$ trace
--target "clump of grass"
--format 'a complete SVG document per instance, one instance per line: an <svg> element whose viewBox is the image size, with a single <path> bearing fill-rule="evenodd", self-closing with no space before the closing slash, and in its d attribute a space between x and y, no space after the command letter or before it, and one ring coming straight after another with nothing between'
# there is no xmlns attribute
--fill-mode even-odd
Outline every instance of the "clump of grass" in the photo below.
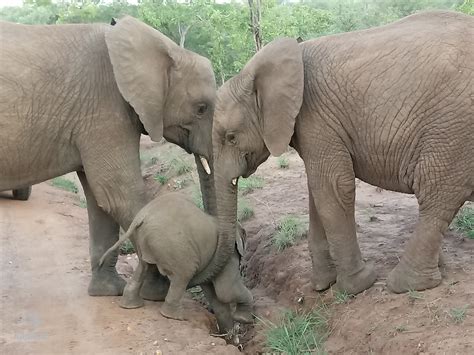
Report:
<svg viewBox="0 0 474 355"><path fill-rule="evenodd" d="M51 180L51 182L52 186L68 191L74 193L78 193L79 189L78 188L74 182L63 177L57 177Z"/></svg>
<svg viewBox="0 0 474 355"><path fill-rule="evenodd" d="M159 182L162 185L166 184L168 182L169 178L165 175L158 173L153 176L154 180Z"/></svg>
<svg viewBox="0 0 474 355"><path fill-rule="evenodd" d="M276 247L280 251L295 244L297 240L305 236L307 231L305 224L302 220L294 216L289 215L280 220L277 227L277 231L272 238L272 242Z"/></svg>
<svg viewBox="0 0 474 355"><path fill-rule="evenodd" d="M409 299L412 301L424 299L424 295L421 293L415 290L408 290L407 294Z"/></svg>
<svg viewBox="0 0 474 355"><path fill-rule="evenodd" d="M347 302L351 297L346 291L336 291L334 294L334 303L337 304L343 304Z"/></svg>
<svg viewBox="0 0 474 355"><path fill-rule="evenodd" d="M474 207L466 206L461 208L455 218L452 225L456 230L466 235L470 239L474 239Z"/></svg>
<svg viewBox="0 0 474 355"><path fill-rule="evenodd" d="M237 213L237 217L239 222L242 222L249 219L254 216L254 211L248 200L242 197L241 196L238 200Z"/></svg>
<svg viewBox="0 0 474 355"><path fill-rule="evenodd" d="M253 190L262 188L264 185L264 179L260 177L252 176L248 178L240 178L238 181L238 187L239 191L243 194L246 194L252 192Z"/></svg>
<svg viewBox="0 0 474 355"><path fill-rule="evenodd" d="M279 158L278 156L277 162L278 168L283 169L288 169L289 167L289 159L284 156L280 156Z"/></svg>
<svg viewBox="0 0 474 355"><path fill-rule="evenodd" d="M125 255L135 253L135 250L133 245L131 241L130 240L126 240L121 244L120 249L120 254Z"/></svg>
<svg viewBox="0 0 474 355"><path fill-rule="evenodd" d="M188 173L192 171L192 166L190 162L181 157L177 156L174 156L169 162L170 168L174 171L177 176L182 175Z"/></svg>
<svg viewBox="0 0 474 355"><path fill-rule="evenodd" d="M452 308L449 313L454 322L454 323L459 324L463 322L466 316L468 305L464 305L466 306L456 308Z"/></svg>
<svg viewBox="0 0 474 355"><path fill-rule="evenodd" d="M265 345L271 351L290 355L305 354L324 354L323 346L328 334L328 329L329 313L326 307L322 306L308 313L298 313L291 311L286 311L281 318L276 324L270 321L260 319L265 328Z"/></svg>

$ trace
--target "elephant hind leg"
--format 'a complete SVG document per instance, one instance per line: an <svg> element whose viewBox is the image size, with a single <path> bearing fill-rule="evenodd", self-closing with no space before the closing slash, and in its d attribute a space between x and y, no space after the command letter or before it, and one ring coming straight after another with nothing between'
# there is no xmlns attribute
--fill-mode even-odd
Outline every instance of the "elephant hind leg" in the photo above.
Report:
<svg viewBox="0 0 474 355"><path fill-rule="evenodd" d="M160 312L164 317L179 320L185 320L184 311L182 303L182 299L185 292L187 288L188 284L192 277L192 275L186 276L173 274L175 275L168 275L170 280L170 284L167 296L166 295L165 301L161 307Z"/></svg>
<svg viewBox="0 0 474 355"><path fill-rule="evenodd" d="M140 257L139 262L136 270L129 281L127 283L124 290L123 295L120 301L120 307L128 309L139 308L143 306L144 302L140 295L140 290L146 275L147 271L150 265L144 261Z"/></svg>
<svg viewBox="0 0 474 355"><path fill-rule="evenodd" d="M417 196L420 206L419 211L419 219L415 228L415 232L406 245L404 253L399 263L389 274L387 281L387 285L393 292L398 293L406 292L410 290L424 290L438 286L441 282L442 277L438 266L444 262L440 258L443 235L446 231L450 223L468 195L467 191L456 190L455 188L440 185L436 186L434 181L428 188L423 190L423 194L415 192Z"/></svg>

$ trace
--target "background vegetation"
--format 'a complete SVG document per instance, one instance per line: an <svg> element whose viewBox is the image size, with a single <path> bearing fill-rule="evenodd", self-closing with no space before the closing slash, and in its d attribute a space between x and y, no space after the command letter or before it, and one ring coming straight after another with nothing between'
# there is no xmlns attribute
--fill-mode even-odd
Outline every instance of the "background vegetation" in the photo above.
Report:
<svg viewBox="0 0 474 355"><path fill-rule="evenodd" d="M88 23L97 22L110 23L112 17L119 18L127 14L138 18L158 29L180 45L207 57L212 61L219 85L236 74L254 53L255 47L250 24L249 6L247 1L230 0L225 3L218 3L214 0L139 0L133 5L124 0L24 0L22 7L0 7L0 19L25 24ZM278 37L287 36L305 40L324 35L366 28L387 23L421 10L438 9L449 9L474 15L474 0L292 0L260 0L261 12L260 35L264 44Z"/></svg>

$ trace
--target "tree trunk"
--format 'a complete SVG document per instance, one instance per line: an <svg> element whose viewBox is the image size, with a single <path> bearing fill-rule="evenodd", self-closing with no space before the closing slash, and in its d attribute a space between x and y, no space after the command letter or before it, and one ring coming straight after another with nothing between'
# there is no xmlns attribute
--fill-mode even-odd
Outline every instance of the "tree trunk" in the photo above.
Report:
<svg viewBox="0 0 474 355"><path fill-rule="evenodd" d="M182 26L181 24L178 24L178 29L180 37L180 41L179 46L182 48L184 48L185 44L186 36L189 29L190 29L191 25Z"/></svg>
<svg viewBox="0 0 474 355"><path fill-rule="evenodd" d="M255 44L256 53L263 47L260 23L261 17L261 0L248 0L249 7L250 13L250 24Z"/></svg>

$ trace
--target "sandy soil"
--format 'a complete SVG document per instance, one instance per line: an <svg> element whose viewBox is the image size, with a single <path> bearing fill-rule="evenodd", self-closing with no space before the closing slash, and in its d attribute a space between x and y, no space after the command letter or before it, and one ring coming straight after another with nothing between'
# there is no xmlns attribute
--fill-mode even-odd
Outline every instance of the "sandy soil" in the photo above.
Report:
<svg viewBox="0 0 474 355"><path fill-rule="evenodd" d="M0 354L7 354L159 354L158 349L164 354L198 353L203 354L228 354L239 353L235 347L227 346L223 340L209 335L213 320L211 315L198 304L190 299L186 300L186 306L189 310L191 321L182 322L164 319L158 312L161 303L147 302L144 308L133 310L121 309L117 304L118 297L88 297L87 287L90 277L88 253L87 211L74 204L76 196L44 184L34 186L30 201L24 202L12 201L9 193L0 193L1 296L0 317L1 321L0 338ZM120 267L127 270L128 263L126 257L122 257Z"/></svg>
<svg viewBox="0 0 474 355"><path fill-rule="evenodd" d="M293 151L286 155L290 163L289 169L278 169L276 159L270 158L255 174L264 178L265 186L245 196L255 210L255 216L244 223L248 236L247 252L244 260L245 278L255 297L258 317L275 319L282 309L308 309L322 302L328 305L330 312L330 333L326 343L326 351L331 354L474 354L474 242L453 231L447 233L443 246L446 262L441 286L418 294L416 298L389 293L384 285L387 273L395 266L403 251L404 244L413 232L417 217L417 203L413 196L384 191L358 181L356 213L359 241L364 257L375 264L379 277L374 287L342 304L335 304L332 290L319 294L310 289L311 264L306 239L302 239L294 246L279 253L271 244L271 238L281 217L291 213L307 220L308 216L306 178L302 162ZM222 339L210 336L215 322L212 315L197 302L189 298L185 303L191 314L189 321L181 322L164 319L158 312L161 303L147 302L145 308L125 311L117 306L117 297L91 298L86 293L89 277L87 211L79 207L78 196L52 187L47 182L34 187L31 199L25 203L9 200L9 193L0 193L1 283L1 309L0 354L157 354L158 349L164 354L226 354L239 353L235 347L225 345ZM187 193L195 193L196 173L169 179L163 186L152 179L155 173L163 169L164 160L150 158L175 155L175 148L168 144L153 144L145 139L142 147L144 172L148 186L156 193L184 188ZM264 331L259 322L244 335L244 353L253 354L265 350ZM134 256L122 256L118 265L119 272L128 276L136 264ZM451 310L467 307L464 318L458 325L451 315Z"/></svg>

